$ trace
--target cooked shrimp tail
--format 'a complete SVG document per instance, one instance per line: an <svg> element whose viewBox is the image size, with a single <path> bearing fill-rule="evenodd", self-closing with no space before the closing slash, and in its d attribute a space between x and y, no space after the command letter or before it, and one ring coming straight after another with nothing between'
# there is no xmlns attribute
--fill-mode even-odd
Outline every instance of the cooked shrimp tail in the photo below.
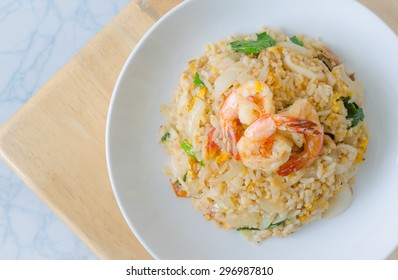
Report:
<svg viewBox="0 0 398 280"><path fill-rule="evenodd" d="M272 118L277 127L281 130L286 130L290 132L293 132L303 134L307 134L309 135L313 134L317 135L321 133L320 131L316 129L318 125L314 122L304 119L302 119L285 115L273 115Z"/></svg>
<svg viewBox="0 0 398 280"><path fill-rule="evenodd" d="M234 124L232 123L227 123L224 128L224 133L226 140L226 146L227 152L231 155L237 160L239 160L240 159L238 149L237 151L238 134L237 130L234 128Z"/></svg>
<svg viewBox="0 0 398 280"><path fill-rule="evenodd" d="M321 153L323 148L324 133L318 117L310 102L305 99L300 99L295 102L291 107L290 111L293 115L303 117L312 120L317 127L317 133L311 134L306 133L305 138L306 142L304 146L304 151L297 154L293 154L289 159L289 160L280 166L277 173L282 176L286 176L312 164Z"/></svg>
<svg viewBox="0 0 398 280"><path fill-rule="evenodd" d="M214 127L208 132L208 135L206 147L206 156L207 158L211 158L216 154L218 153L220 149L218 145L215 143L214 138L214 134L216 130Z"/></svg>
<svg viewBox="0 0 398 280"><path fill-rule="evenodd" d="M282 176L286 176L301 169L309 164L310 158L308 157L304 157L300 154L295 154L290 157L288 161L280 166L278 171L278 175Z"/></svg>
<svg viewBox="0 0 398 280"><path fill-rule="evenodd" d="M278 174L282 176L286 176L303 168L308 166L321 154L323 146L323 133L316 136L311 135L307 135L306 138L307 143L306 143L304 151L300 153L292 155L287 162L280 166L279 171L278 169Z"/></svg>

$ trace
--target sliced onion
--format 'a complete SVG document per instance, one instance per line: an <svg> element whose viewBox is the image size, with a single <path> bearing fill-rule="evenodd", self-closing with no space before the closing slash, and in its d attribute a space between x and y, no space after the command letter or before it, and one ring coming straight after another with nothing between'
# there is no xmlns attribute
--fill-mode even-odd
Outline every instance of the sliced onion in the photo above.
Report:
<svg viewBox="0 0 398 280"><path fill-rule="evenodd" d="M286 67L292 71L294 71L300 74L301 74L309 79L313 79L314 78L320 81L324 81L326 78L324 74L325 73L319 72L321 73L315 73L307 69L292 62L291 58L291 54L287 54L284 58L283 60L285 67Z"/></svg>
<svg viewBox="0 0 398 280"><path fill-rule="evenodd" d="M233 59L229 57L226 57L220 61L216 66L219 70L223 70L228 68L235 64L236 63Z"/></svg>
<svg viewBox="0 0 398 280"><path fill-rule="evenodd" d="M262 210L263 210L268 213L277 213L278 211L278 209L276 205L271 201L264 198L258 201L258 202Z"/></svg>
<svg viewBox="0 0 398 280"><path fill-rule="evenodd" d="M331 218L336 217L340 215L348 209L348 208L351 204L353 197L353 192L351 186L347 187L337 193L328 201L329 205L329 207L322 215L322 217L327 218Z"/></svg>
<svg viewBox="0 0 398 280"><path fill-rule="evenodd" d="M278 42L277 45L284 47L286 47L293 50L302 55L308 57L312 57L313 54L314 53L309 50L305 48L291 42Z"/></svg>
<svg viewBox="0 0 398 280"><path fill-rule="evenodd" d="M233 84L237 79L237 77L245 71L245 66L241 63L243 62L236 62L236 63L232 65L223 72L220 71L221 75L215 80L214 85L214 94L217 99L220 95L225 92L228 88L232 86Z"/></svg>
<svg viewBox="0 0 398 280"><path fill-rule="evenodd" d="M193 135L195 131L197 131L199 128L200 121L205 111L205 103L199 98L195 98L195 101L193 106L190 112L190 114L188 122L188 131L190 135Z"/></svg>
<svg viewBox="0 0 398 280"><path fill-rule="evenodd" d="M214 84L214 92L215 98L219 98L221 94L227 90L233 83L236 79L239 73L237 70L232 67L230 67L219 76L216 80Z"/></svg>
<svg viewBox="0 0 398 280"><path fill-rule="evenodd" d="M254 80L254 77L250 75L246 72L245 71L241 73L240 73L237 78L237 81L242 85L249 81Z"/></svg>
<svg viewBox="0 0 398 280"><path fill-rule="evenodd" d="M284 211L285 212L279 212L277 216L275 218L272 223L274 224L279 223L285 220L286 220L288 212Z"/></svg>
<svg viewBox="0 0 398 280"><path fill-rule="evenodd" d="M269 227L273 222L277 214L264 214L262 219L259 224L259 228L261 229L265 229Z"/></svg>

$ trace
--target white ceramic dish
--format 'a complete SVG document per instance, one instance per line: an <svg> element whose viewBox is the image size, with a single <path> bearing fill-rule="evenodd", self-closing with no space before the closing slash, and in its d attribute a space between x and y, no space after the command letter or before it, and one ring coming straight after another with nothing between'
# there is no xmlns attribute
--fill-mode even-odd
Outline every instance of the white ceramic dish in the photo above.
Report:
<svg viewBox="0 0 398 280"><path fill-rule="evenodd" d="M398 213L398 152L398 124L398 40L396 35L375 15L355 1L325 1L313 0L305 1L283 0L279 1L263 0L193 0L186 1L164 17L147 33L132 53L119 77L111 103L107 126L107 157L111 180L118 203L129 225L147 249L155 258L166 259L384 259L398 244L398 223L395 217ZM169 102L180 75L189 60L203 52L204 45L209 42L216 42L233 34L256 32L262 26L277 28L289 34L305 33L310 36L319 37L341 55L345 64L357 73L357 77L365 86L366 101L365 112L371 136L365 163L359 172L354 190L354 200L352 206L342 215L334 219L323 219L306 227L285 239L268 239L260 245L251 244L237 231L226 231L205 220L190 204L190 200L176 198L168 180L160 169L169 161L158 142L158 128L163 121L159 108L161 104Z"/></svg>

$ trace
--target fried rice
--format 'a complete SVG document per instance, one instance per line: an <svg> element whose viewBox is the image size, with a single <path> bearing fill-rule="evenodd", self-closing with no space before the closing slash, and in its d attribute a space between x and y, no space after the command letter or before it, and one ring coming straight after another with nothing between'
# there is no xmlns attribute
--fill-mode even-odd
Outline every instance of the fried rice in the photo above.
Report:
<svg viewBox="0 0 398 280"><path fill-rule="evenodd" d="M212 220L225 229L242 231L250 240L258 242L272 236L286 236L307 224L324 216L339 214L348 207L352 197L352 186L355 182L355 175L364 159L369 136L364 119L364 90L353 73L346 69L337 55L321 41L302 35L292 37L272 29L262 29L259 33L232 37L214 44L207 44L203 54L188 62L187 68L181 75L180 82L170 104L160 107L166 122L159 129L159 138L171 160L169 165L164 168L164 173L168 176L177 197L190 198L194 207L201 212L206 220ZM282 126L260 141L245 137L257 122L264 119L275 120L276 116L291 117L294 104L300 100L309 103L313 110L318 127L314 128L314 122L307 121L311 131L299 132L291 131L298 128ZM320 138L319 150L308 164L286 172L280 170L291 162L293 157L307 157L306 151L311 149L310 137ZM222 109L227 106L227 99L234 94L238 97L239 114L232 120L226 121ZM260 104L257 97L244 95L247 85L252 85L252 91L258 93L267 90L268 99ZM277 142L282 144L287 153L282 157L277 154ZM232 127L233 138L227 131L226 122ZM252 165L254 153L261 163ZM244 137L252 146L242 146ZM231 151L231 146L240 148L235 153ZM254 144L259 149L250 151ZM301 116L301 124L305 118Z"/></svg>

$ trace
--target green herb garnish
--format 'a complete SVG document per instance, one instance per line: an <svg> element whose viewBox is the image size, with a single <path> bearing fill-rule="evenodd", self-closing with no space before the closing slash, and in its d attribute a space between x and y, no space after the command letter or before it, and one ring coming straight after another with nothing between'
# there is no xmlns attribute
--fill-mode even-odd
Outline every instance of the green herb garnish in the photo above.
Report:
<svg viewBox="0 0 398 280"><path fill-rule="evenodd" d="M255 34L257 35L257 41L264 40L268 41L271 40L273 45L275 45L275 41L265 32L261 32L263 33L259 33Z"/></svg>
<svg viewBox="0 0 398 280"><path fill-rule="evenodd" d="M274 228L280 226L284 226L287 219L287 218L277 223L271 223L266 229Z"/></svg>
<svg viewBox="0 0 398 280"><path fill-rule="evenodd" d="M259 228L247 227L240 227L236 229L238 230L236 231L250 230L261 230Z"/></svg>
<svg viewBox="0 0 398 280"><path fill-rule="evenodd" d="M165 133L161 139L161 141L162 143L166 141L170 136L170 133L168 132L166 133Z"/></svg>
<svg viewBox="0 0 398 280"><path fill-rule="evenodd" d="M357 125L362 121L363 121L365 116L364 115L363 109L357 105L358 104L354 102L350 102L350 97L342 97L341 100L342 100L347 111L347 118L350 119L351 119L351 125L349 128L355 127Z"/></svg>
<svg viewBox="0 0 398 280"><path fill-rule="evenodd" d="M183 149L187 154L189 156L194 159L198 161L201 166L205 166L205 164L203 160L199 161L198 160L195 153L192 150L193 147L188 141L184 140L181 142L181 146Z"/></svg>
<svg viewBox="0 0 398 280"><path fill-rule="evenodd" d="M304 43L299 39L295 36L291 37L290 39L293 43L298 45L300 46L304 46Z"/></svg>
<svg viewBox="0 0 398 280"><path fill-rule="evenodd" d="M183 182L186 182L187 178L187 173L185 173L183 177Z"/></svg>
<svg viewBox="0 0 398 280"><path fill-rule="evenodd" d="M203 81L200 79L199 74L200 73L196 72L194 78L194 82L193 82L195 86L200 87L206 87Z"/></svg>
<svg viewBox="0 0 398 280"><path fill-rule="evenodd" d="M267 32L262 32L264 33L257 34L257 40L255 41L238 40L230 43L231 47L234 51L241 52L243 52L247 54L259 54L262 50L275 45L276 44L274 40L270 36L265 33Z"/></svg>
<svg viewBox="0 0 398 280"><path fill-rule="evenodd" d="M271 223L267 228L263 229L256 228L250 227L241 227L237 228L237 231L250 230L265 230L273 228L280 226L284 226L286 221L289 219L287 218L277 223Z"/></svg>
<svg viewBox="0 0 398 280"><path fill-rule="evenodd" d="M181 185L181 184L179 180L177 180L173 183L176 185L182 186Z"/></svg>

